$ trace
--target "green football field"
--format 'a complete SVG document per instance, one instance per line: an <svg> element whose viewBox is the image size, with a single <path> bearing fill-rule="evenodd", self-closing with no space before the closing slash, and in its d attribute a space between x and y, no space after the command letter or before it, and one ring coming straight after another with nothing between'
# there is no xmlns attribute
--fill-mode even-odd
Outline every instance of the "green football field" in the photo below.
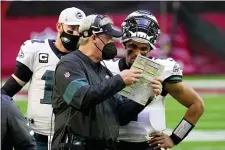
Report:
<svg viewBox="0 0 225 150"><path fill-rule="evenodd" d="M193 131L193 132L197 130L206 131L225 131L225 95L202 95L203 100L204 98L205 104L205 112ZM172 150L225 150L225 141L212 141L208 140L210 141L197 141L195 142L191 141L186 141L173 148ZM166 110L167 126L170 130L175 128L177 124L183 116L186 110L186 109L177 102L176 102L173 98L169 97L166 100ZM25 101L16 101L16 102L20 109L23 113L26 113L27 102ZM217 135L214 135L212 132L212 137ZM225 139L224 137L223 140Z"/></svg>
<svg viewBox="0 0 225 150"><path fill-rule="evenodd" d="M190 75L188 76L183 76L183 79L186 80L212 80L210 79L215 80L225 80L225 75Z"/></svg>
<svg viewBox="0 0 225 150"><path fill-rule="evenodd" d="M203 115L197 124L194 131L198 130L205 131L225 131L225 95L206 95L201 97L204 99L205 105L205 111ZM186 109L177 102L172 98L171 97L166 99L166 109L167 127L171 129L174 129L178 123L185 113ZM173 150L225 150L225 140L216 142L215 141L197 142L184 142L182 143L178 146L173 148ZM215 135L211 134L213 135L211 136L217 136Z"/></svg>

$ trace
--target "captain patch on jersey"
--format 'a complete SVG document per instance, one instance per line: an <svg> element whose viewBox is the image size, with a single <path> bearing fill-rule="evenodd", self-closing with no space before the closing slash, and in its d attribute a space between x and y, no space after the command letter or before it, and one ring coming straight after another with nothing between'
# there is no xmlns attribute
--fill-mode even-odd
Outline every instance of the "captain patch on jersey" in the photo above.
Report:
<svg viewBox="0 0 225 150"><path fill-rule="evenodd" d="M48 63L48 60L49 54L45 53L39 53L39 63Z"/></svg>

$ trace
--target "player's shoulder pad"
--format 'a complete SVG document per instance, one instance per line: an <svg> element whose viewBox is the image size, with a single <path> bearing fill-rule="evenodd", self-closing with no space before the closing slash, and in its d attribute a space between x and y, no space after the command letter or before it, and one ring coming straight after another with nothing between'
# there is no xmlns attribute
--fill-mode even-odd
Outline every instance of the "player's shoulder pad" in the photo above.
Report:
<svg viewBox="0 0 225 150"><path fill-rule="evenodd" d="M24 52L29 52L27 53L31 52L31 53L39 50L42 45L46 44L46 41L45 40L33 39L31 40L26 40L21 46L21 50Z"/></svg>
<svg viewBox="0 0 225 150"><path fill-rule="evenodd" d="M175 76L183 76L183 70L179 63L174 60L171 58L162 59L158 58L160 59L156 58L153 58L154 60L164 66L164 70L161 76L161 79L164 80L168 78L168 77Z"/></svg>
<svg viewBox="0 0 225 150"><path fill-rule="evenodd" d="M32 40L28 40L24 42L21 46L18 54L16 60L22 63L27 65L31 65L30 62L32 61L30 61L38 51L42 49L42 45L46 44L47 41L40 40L34 39ZM32 66L29 66L30 70Z"/></svg>

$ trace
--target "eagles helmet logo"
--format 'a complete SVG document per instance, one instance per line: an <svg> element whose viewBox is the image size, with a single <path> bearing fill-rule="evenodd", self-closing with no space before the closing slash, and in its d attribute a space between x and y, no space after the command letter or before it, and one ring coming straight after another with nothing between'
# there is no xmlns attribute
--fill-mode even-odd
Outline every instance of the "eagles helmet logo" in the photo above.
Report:
<svg viewBox="0 0 225 150"><path fill-rule="evenodd" d="M81 12L77 12L79 13L76 13L76 17L79 19L82 19L83 17L82 13Z"/></svg>
<svg viewBox="0 0 225 150"><path fill-rule="evenodd" d="M175 74L179 74L182 70L181 66L177 63L174 65L173 72Z"/></svg>

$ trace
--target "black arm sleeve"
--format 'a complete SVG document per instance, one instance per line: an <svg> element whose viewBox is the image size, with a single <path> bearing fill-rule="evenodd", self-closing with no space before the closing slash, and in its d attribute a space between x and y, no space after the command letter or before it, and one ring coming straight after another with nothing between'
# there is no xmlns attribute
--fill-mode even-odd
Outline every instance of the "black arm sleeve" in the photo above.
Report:
<svg viewBox="0 0 225 150"><path fill-rule="evenodd" d="M12 97L22 89L22 86L19 84L18 83L15 79L11 76L6 82L1 89L2 94L5 94L11 97Z"/></svg>
<svg viewBox="0 0 225 150"><path fill-rule="evenodd" d="M108 79L104 79L101 83L94 85L90 85L87 80L88 78L86 75L84 70L79 63L73 63L71 66L71 63L65 63L63 64L59 64L55 72L55 75L56 85L59 90L60 94L62 95L64 100L70 105L80 110L84 109L88 109L102 102L108 98L112 96L121 90L125 87L125 85L120 75L117 75L112 77ZM69 77L64 77L66 72Z"/></svg>
<svg viewBox="0 0 225 150"><path fill-rule="evenodd" d="M11 97L12 97L22 89L22 86L11 76L6 82L1 89L1 91L2 93L10 96ZM28 82L31 78L33 73L32 72L27 66L17 61L16 68L16 69L14 73L14 75L20 79L21 80L25 82Z"/></svg>
<svg viewBox="0 0 225 150"><path fill-rule="evenodd" d="M8 121L8 125L11 135L13 141L13 145L15 149L16 150L35 150L37 149L35 140L33 136L33 132L34 133L28 125L28 123L27 121L21 113L18 108L14 102L11 102L11 105L9 106Z"/></svg>
<svg viewBox="0 0 225 150"><path fill-rule="evenodd" d="M16 63L16 70L14 74L16 76L21 80L25 82L28 82L31 78L33 73L27 66L22 63L18 61Z"/></svg>

